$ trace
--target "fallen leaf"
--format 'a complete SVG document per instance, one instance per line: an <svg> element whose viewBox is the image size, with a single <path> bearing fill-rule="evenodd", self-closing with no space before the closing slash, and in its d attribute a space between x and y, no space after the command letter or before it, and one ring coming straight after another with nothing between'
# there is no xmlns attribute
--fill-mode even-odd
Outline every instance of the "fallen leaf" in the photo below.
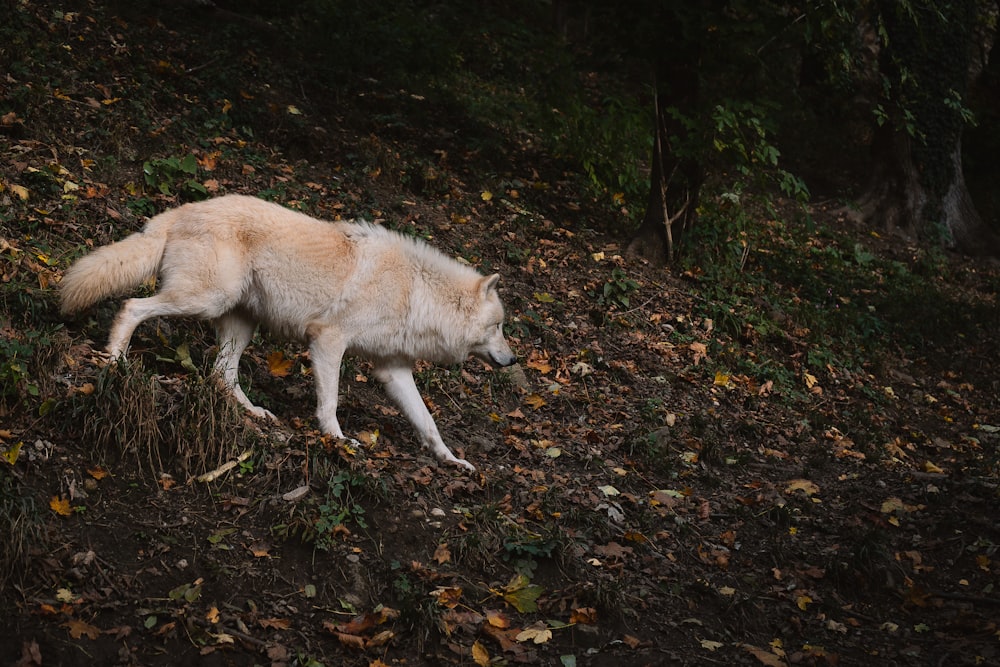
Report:
<svg viewBox="0 0 1000 667"><path fill-rule="evenodd" d="M281 618L265 618L258 621L261 626L266 629L285 630L289 629L291 626L291 622L289 619Z"/></svg>
<svg viewBox="0 0 1000 667"><path fill-rule="evenodd" d="M451 559L451 554L447 544L445 543L440 543L436 549L433 556L434 560L441 564L448 563Z"/></svg>
<svg viewBox="0 0 1000 667"><path fill-rule="evenodd" d="M505 600L518 611L522 613L531 613L537 611L538 607L536 602L538 598L544 590L541 586L529 583L531 582L524 574L516 574L507 585L503 596Z"/></svg>
<svg viewBox="0 0 1000 667"><path fill-rule="evenodd" d="M761 663L769 667L787 667L788 663L779 656L767 650L743 643L742 648L752 655Z"/></svg>
<svg viewBox="0 0 1000 667"><path fill-rule="evenodd" d="M944 470L933 463L929 461L925 461L923 465L924 472L931 473L935 473L939 474L944 473Z"/></svg>
<svg viewBox="0 0 1000 667"><path fill-rule="evenodd" d="M70 516L72 512L69 499L61 496L53 496L50 500L49 504L50 508L58 514L64 516Z"/></svg>
<svg viewBox="0 0 1000 667"><path fill-rule="evenodd" d="M70 619L65 623L62 626L68 628L70 636L74 639L79 639L85 636L91 640L95 640L99 637L101 633L100 629L79 619Z"/></svg>
<svg viewBox="0 0 1000 667"><path fill-rule="evenodd" d="M529 368L535 370L544 375L549 373L552 371L552 367L546 355L538 352L533 352L525 363L524 365Z"/></svg>
<svg viewBox="0 0 1000 667"><path fill-rule="evenodd" d="M103 479L109 475L108 471L101 466L95 466L91 468L87 468L87 473L93 478L98 481Z"/></svg>
<svg viewBox="0 0 1000 667"><path fill-rule="evenodd" d="M724 645L723 643L715 641L703 639L699 641L702 647L708 650L713 651L723 647Z"/></svg>
<svg viewBox="0 0 1000 667"><path fill-rule="evenodd" d="M820 488L814 482L804 479L796 479L789 482L785 490L785 494L791 494L797 491L803 491L807 496L811 496L820 492Z"/></svg>
<svg viewBox="0 0 1000 667"><path fill-rule="evenodd" d="M458 587L440 587L435 590L431 591L430 595L437 598L438 605L444 607L451 609L455 608L459 604L462 593L462 588Z"/></svg>
<svg viewBox="0 0 1000 667"><path fill-rule="evenodd" d="M519 633L515 637L518 642L525 642L530 641L536 644L540 644L545 643L552 638L552 631L543 623L538 623L523 630Z"/></svg>
<svg viewBox="0 0 1000 667"><path fill-rule="evenodd" d="M704 359L708 359L707 347L704 343L694 342L687 347L694 353L694 364L697 365Z"/></svg>
<svg viewBox="0 0 1000 667"><path fill-rule="evenodd" d="M533 393L524 398L524 403L531 407L535 409L539 409L547 404L545 400L542 396L537 393Z"/></svg>
<svg viewBox="0 0 1000 667"><path fill-rule="evenodd" d="M288 375L293 364L293 360L285 358L282 351L278 350L268 354L267 361L269 370L272 376L277 377L284 377Z"/></svg>
<svg viewBox="0 0 1000 667"><path fill-rule="evenodd" d="M336 637L345 647L352 648L363 650L365 647L366 642L364 637L336 632L334 633Z"/></svg>
<svg viewBox="0 0 1000 667"><path fill-rule="evenodd" d="M507 629L510 625L510 621L502 612L495 610L487 610L485 613L486 619L490 626L502 629Z"/></svg>
<svg viewBox="0 0 1000 667"><path fill-rule="evenodd" d="M487 667L490 662L490 657L486 648L477 639L472 646L472 658L479 667Z"/></svg>
<svg viewBox="0 0 1000 667"><path fill-rule="evenodd" d="M15 464L19 456L21 449L24 443L20 441L9 448L0 453L0 456L11 465Z"/></svg>
<svg viewBox="0 0 1000 667"><path fill-rule="evenodd" d="M596 625L598 616L596 609L591 607L584 608L573 609L570 616L570 623L589 625Z"/></svg>

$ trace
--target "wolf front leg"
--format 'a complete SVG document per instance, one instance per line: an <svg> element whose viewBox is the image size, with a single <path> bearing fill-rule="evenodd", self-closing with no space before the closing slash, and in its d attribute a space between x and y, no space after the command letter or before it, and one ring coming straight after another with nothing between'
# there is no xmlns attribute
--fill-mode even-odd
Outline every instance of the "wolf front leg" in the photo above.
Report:
<svg viewBox="0 0 1000 667"><path fill-rule="evenodd" d="M343 336L335 329L327 327L310 336L310 354L316 386L318 404L317 417L322 431L338 438L344 438L337 416L340 367L346 348Z"/></svg>
<svg viewBox="0 0 1000 667"><path fill-rule="evenodd" d="M438 459L466 468L472 472L476 469L466 460L456 457L443 441L432 417L423 401L415 384L411 368L389 365L375 367L374 375L384 386L387 393L400 409L416 430L423 445L434 453Z"/></svg>

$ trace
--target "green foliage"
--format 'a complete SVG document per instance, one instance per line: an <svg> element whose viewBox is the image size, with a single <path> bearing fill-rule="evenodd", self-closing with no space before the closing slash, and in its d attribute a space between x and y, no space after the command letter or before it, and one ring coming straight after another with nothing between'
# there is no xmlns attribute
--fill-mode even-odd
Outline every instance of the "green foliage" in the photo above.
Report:
<svg viewBox="0 0 1000 667"><path fill-rule="evenodd" d="M326 491L321 499L309 499L299 504L290 522L272 526L272 533L285 538L296 536L305 542L311 543L319 550L328 551L335 546L339 528L352 521L358 527L367 528L364 508L359 501L359 494L370 490L371 484L368 478L351 470L341 470L332 474L327 483ZM321 470L327 467L325 463L320 465Z"/></svg>
<svg viewBox="0 0 1000 667"><path fill-rule="evenodd" d="M34 353L34 346L27 341L12 337L5 337L0 340L0 390L4 401L19 397L23 400L28 400L28 397L37 397L39 393L39 388L32 379L28 365L28 361Z"/></svg>
<svg viewBox="0 0 1000 667"><path fill-rule="evenodd" d="M356 474L349 470L344 470L339 472L330 480L325 502L318 506L318 516L314 524L316 535L315 541L318 548L326 550L331 546L335 528L350 520L362 528L366 528L367 524L364 519L364 508L356 502L352 494L352 489L363 488L366 482L364 477Z"/></svg>
<svg viewBox="0 0 1000 667"><path fill-rule="evenodd" d="M204 185L195 178L199 170L197 161L193 153L181 158L172 156L165 158L155 158L143 163L143 177L146 185L165 195L173 195L175 190L184 198L190 200L200 200L208 197L208 192Z"/></svg>
<svg viewBox="0 0 1000 667"><path fill-rule="evenodd" d="M642 207L649 188L648 177L643 168L648 161L653 144L652 112L635 96L620 93L606 97L600 105L589 104L583 97L570 97L558 110L553 119L556 127L551 132L554 152L569 156L578 161L587 177L592 191L612 208L626 207L633 219L642 214Z"/></svg>
<svg viewBox="0 0 1000 667"><path fill-rule="evenodd" d="M639 283L627 276L621 267L615 267L612 271L610 278L604 285L600 300L604 304L614 305L621 308L629 308L631 303L631 297L640 287Z"/></svg>
<svg viewBox="0 0 1000 667"><path fill-rule="evenodd" d="M22 408L31 409L40 397L41 392L39 375L42 371L38 363L38 356L53 345L51 331L43 328L27 330L23 332L11 332L12 335L0 337L0 404L8 406L19 403ZM41 406L52 406L49 402Z"/></svg>

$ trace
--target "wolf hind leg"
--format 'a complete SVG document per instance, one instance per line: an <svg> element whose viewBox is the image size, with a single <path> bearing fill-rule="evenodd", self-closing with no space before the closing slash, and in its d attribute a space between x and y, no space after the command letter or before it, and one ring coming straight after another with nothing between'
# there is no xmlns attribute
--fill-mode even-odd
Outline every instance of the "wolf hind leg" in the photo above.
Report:
<svg viewBox="0 0 1000 667"><path fill-rule="evenodd" d="M387 393L414 427L424 447L428 448L439 459L465 468L471 471L476 470L468 461L456 457L443 441L436 425L417 388L410 368L392 365L384 365L375 367L374 375L384 386Z"/></svg>
<svg viewBox="0 0 1000 667"><path fill-rule="evenodd" d="M108 352L113 362L121 358L127 353L131 337L138 325L147 320L157 317L195 314L181 303L170 297L161 293L151 297L129 299L124 302L116 317L109 336Z"/></svg>
<svg viewBox="0 0 1000 667"><path fill-rule="evenodd" d="M214 319L217 343L219 348L214 367L214 371L225 389L230 392L237 402L256 417L279 421L273 413L251 402L240 385L238 377L238 369L240 358L251 340L256 329L256 323L248 314L232 311Z"/></svg>

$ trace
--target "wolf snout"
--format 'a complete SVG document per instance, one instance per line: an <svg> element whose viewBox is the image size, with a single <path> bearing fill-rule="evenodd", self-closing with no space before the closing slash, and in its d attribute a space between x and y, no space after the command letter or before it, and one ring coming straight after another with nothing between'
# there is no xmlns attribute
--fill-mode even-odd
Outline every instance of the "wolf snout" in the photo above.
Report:
<svg viewBox="0 0 1000 667"><path fill-rule="evenodd" d="M489 356L492 364L501 367L508 367L515 364L517 360L515 355L512 353L499 353L491 352Z"/></svg>

